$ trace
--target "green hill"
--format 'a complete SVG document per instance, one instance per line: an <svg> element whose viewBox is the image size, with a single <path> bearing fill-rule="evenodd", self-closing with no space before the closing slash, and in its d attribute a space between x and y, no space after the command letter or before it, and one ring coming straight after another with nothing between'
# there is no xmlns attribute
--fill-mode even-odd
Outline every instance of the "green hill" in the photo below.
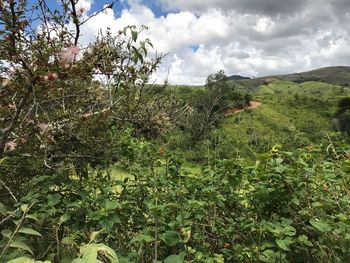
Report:
<svg viewBox="0 0 350 263"><path fill-rule="evenodd" d="M276 144L280 144L287 148L305 145L321 141L326 139L327 134L334 131L335 127L334 118L338 102L343 97L350 96L350 88L318 81L309 81L299 84L294 82L278 80L266 85L261 85L255 88L255 100L259 101L263 104L257 109L246 111L232 115L224 120L218 130L222 134L234 145L240 148L245 145L253 148L257 150L266 151Z"/></svg>
<svg viewBox="0 0 350 263"><path fill-rule="evenodd" d="M319 81L327 83L342 85L348 86L350 83L350 67L342 66L336 66L334 67L327 67L301 73L297 73L285 75L280 76L280 79L290 81L301 83L307 81Z"/></svg>
<svg viewBox="0 0 350 263"><path fill-rule="evenodd" d="M274 76L253 79L229 81L234 90L244 93L251 93L256 101L262 102L261 106L255 109L236 113L224 118L212 134L215 146L218 150L217 155L226 158L231 157L238 151L242 153L242 148L250 152L266 152L277 144L286 149L305 146L321 142L328 143L328 134L334 133L337 129L337 123L334 119L339 99L350 96L350 87L345 83L350 82L350 67L329 67L302 73ZM199 87L182 87L182 93L186 99L196 95Z"/></svg>
<svg viewBox="0 0 350 263"><path fill-rule="evenodd" d="M346 86L350 86L350 67L344 66L335 66L333 67L327 67L305 72L288 74L284 75L279 75L267 76L254 79L247 79L233 80L232 82L236 85L241 88L246 88L251 91L255 91L258 86L268 83L274 80L281 80L299 83L310 81L316 81L338 85Z"/></svg>

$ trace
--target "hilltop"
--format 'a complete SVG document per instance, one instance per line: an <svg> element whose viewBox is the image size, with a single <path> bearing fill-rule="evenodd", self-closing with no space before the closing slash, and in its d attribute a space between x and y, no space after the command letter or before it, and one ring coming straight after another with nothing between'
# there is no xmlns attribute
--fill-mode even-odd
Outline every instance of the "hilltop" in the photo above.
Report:
<svg viewBox="0 0 350 263"><path fill-rule="evenodd" d="M347 86L350 85L350 67L344 66L335 66L322 68L300 73L296 73L278 76L273 76L283 80L290 81L294 82L301 83L308 81L317 81L334 84Z"/></svg>
<svg viewBox="0 0 350 263"><path fill-rule="evenodd" d="M226 78L229 80L239 80L250 79L252 78L242 76L240 75L232 75Z"/></svg>
<svg viewBox="0 0 350 263"><path fill-rule="evenodd" d="M246 88L252 92L256 91L257 87L277 80L284 81L288 81L297 83L301 83L309 81L315 81L344 86L350 86L350 67L344 66L335 66L333 67L326 67L313 70L305 72L295 73L280 75L276 75L266 76L258 78L252 79L240 79L230 80L237 86L242 88Z"/></svg>

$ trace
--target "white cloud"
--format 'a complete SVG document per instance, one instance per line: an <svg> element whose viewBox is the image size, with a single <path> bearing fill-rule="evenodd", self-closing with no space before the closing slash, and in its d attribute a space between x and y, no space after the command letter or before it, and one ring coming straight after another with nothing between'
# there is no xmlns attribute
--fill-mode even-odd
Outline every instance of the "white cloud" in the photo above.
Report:
<svg viewBox="0 0 350 263"><path fill-rule="evenodd" d="M157 50L163 53L169 53L154 77L159 80L163 80L168 77L170 83L177 84L203 84L207 76L221 69L225 70L227 74L238 74L252 76L297 72L323 66L345 64L350 65L350 36L348 24L344 22L350 13L340 11L350 4L348 0L335 0L331 2L324 0L301 0L291 1L269 0L264 1L258 0L165 0L161 2L174 11L162 16L157 16L139 0L129 1L131 9L124 9L118 17L111 9L101 13L84 25L82 40L85 44L93 40L99 30L109 28L116 32L128 25L146 25L150 29L142 36L150 38ZM90 9L89 0L81 0L82 5Z"/></svg>

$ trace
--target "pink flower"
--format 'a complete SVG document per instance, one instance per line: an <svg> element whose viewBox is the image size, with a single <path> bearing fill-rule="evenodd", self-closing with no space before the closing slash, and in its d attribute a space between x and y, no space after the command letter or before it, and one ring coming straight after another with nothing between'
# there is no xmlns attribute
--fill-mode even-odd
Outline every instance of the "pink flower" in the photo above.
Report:
<svg viewBox="0 0 350 263"><path fill-rule="evenodd" d="M2 82L2 86L6 87L7 86L11 84L11 81L8 79L3 79Z"/></svg>
<svg viewBox="0 0 350 263"><path fill-rule="evenodd" d="M82 118L85 119L86 119L92 116L94 114L92 113L84 113L83 115L82 113Z"/></svg>
<svg viewBox="0 0 350 263"><path fill-rule="evenodd" d="M60 60L61 60L68 63L75 61L75 60L77 56L80 51L80 48L76 46L71 46L60 52L59 53Z"/></svg>
<svg viewBox="0 0 350 263"><path fill-rule="evenodd" d="M45 132L48 128L50 126L46 123L38 123L37 125L41 131L41 132Z"/></svg>
<svg viewBox="0 0 350 263"><path fill-rule="evenodd" d="M16 110L17 108L15 103L10 103L9 105L8 103L8 108L12 110Z"/></svg>
<svg viewBox="0 0 350 263"><path fill-rule="evenodd" d="M77 16L78 17L82 17L83 13L84 13L85 9L86 8L82 7L76 12Z"/></svg>
<svg viewBox="0 0 350 263"><path fill-rule="evenodd" d="M58 74L56 73L50 73L48 76L48 80L56 80L58 78Z"/></svg>
<svg viewBox="0 0 350 263"><path fill-rule="evenodd" d="M12 140L14 141L10 141L5 144L5 149L7 149L9 151L14 151L16 149L17 145L17 144L16 140Z"/></svg>

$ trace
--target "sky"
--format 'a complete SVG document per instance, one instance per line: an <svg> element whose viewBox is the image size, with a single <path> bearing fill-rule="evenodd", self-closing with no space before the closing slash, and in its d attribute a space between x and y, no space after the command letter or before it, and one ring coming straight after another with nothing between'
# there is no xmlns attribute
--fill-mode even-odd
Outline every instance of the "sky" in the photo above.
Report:
<svg viewBox="0 0 350 263"><path fill-rule="evenodd" d="M84 25L81 38L83 45L93 41L100 28L104 29L108 27L117 31L128 25L146 25L149 29L143 34L150 39L158 53L167 54L154 77L160 82L166 79L172 84L184 84L199 85L204 83L207 76L223 69L227 75L241 75L251 77L257 77L276 74L299 72L327 66L350 65L350 0L119 0L112 9L100 14ZM88 16L109 2L102 0L79 0L78 6L84 7Z"/></svg>

